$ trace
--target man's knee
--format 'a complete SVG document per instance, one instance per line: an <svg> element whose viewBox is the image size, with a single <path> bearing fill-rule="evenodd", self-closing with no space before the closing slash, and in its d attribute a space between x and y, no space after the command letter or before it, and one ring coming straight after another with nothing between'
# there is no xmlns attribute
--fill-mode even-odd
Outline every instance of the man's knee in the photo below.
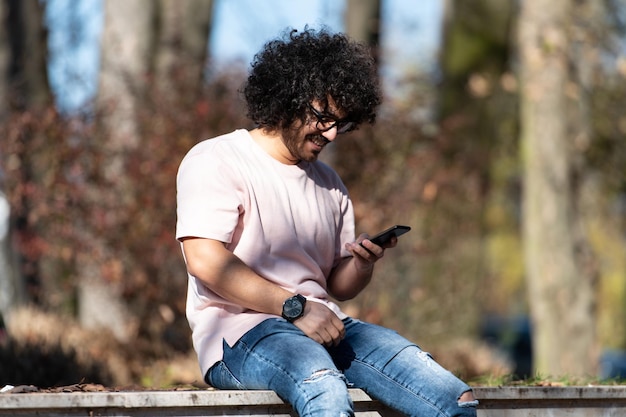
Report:
<svg viewBox="0 0 626 417"><path fill-rule="evenodd" d="M345 385L346 379L342 373L337 370L331 369L321 369L323 370L316 371L312 374L308 378L304 380L304 383L312 383L318 381L323 378L329 377L334 378L338 378L344 382Z"/></svg>
<svg viewBox="0 0 626 417"><path fill-rule="evenodd" d="M314 372L302 382L302 388L307 399L303 415L328 416L332 415L349 416L353 416L353 404L348 391L348 386L346 378L343 373L335 369L322 369Z"/></svg>

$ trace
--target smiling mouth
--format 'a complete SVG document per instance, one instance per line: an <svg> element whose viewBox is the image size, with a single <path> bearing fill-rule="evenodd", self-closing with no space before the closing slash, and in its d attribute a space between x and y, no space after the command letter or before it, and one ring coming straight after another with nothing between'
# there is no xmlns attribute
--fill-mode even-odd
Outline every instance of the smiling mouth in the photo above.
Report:
<svg viewBox="0 0 626 417"><path fill-rule="evenodd" d="M312 143L321 148L322 148L327 145L330 141L320 135L312 135L308 138Z"/></svg>

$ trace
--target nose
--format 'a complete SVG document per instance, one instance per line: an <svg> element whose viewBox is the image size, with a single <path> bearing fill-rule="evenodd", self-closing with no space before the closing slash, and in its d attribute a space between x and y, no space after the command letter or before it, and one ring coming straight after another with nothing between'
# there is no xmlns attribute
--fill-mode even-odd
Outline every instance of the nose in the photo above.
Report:
<svg viewBox="0 0 626 417"><path fill-rule="evenodd" d="M338 127L334 126L328 130L324 132L322 132L322 136L326 138L328 140L332 142L337 136L337 128Z"/></svg>

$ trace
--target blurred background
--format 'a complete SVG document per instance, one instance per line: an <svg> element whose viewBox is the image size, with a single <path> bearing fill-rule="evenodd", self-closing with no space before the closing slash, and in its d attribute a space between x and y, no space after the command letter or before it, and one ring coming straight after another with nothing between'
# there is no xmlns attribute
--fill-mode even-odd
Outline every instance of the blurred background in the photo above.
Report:
<svg viewBox="0 0 626 417"><path fill-rule="evenodd" d="M159 387L202 384L185 317L186 272L175 234L175 176L182 157L197 142L239 128L251 128L238 92L252 58L264 43L289 29L322 28L343 32L373 47L386 95L376 124L345 136L325 150L324 160L341 174L354 200L358 232L374 233L394 224L409 224L413 230L378 265L370 287L342 307L353 316L394 328L420 345L454 373L476 384L531 378L613 380L626 377L626 129L626 2L622 0L420 0L310 0L305 2L285 0L0 0L0 225L0 386L25 384L49 387L87 382L112 386Z"/></svg>

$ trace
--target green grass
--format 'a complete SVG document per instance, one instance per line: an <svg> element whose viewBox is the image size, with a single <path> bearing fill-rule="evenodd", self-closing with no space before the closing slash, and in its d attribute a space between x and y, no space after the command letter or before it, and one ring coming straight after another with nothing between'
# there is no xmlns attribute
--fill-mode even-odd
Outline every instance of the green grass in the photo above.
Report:
<svg viewBox="0 0 626 417"><path fill-rule="evenodd" d="M470 386L485 386L489 387L508 386L551 386L555 387L564 386L591 386L601 385L605 386L626 385L626 379L619 378L609 379L602 379L595 377L572 377L568 376L554 377L539 375L529 378L521 379L517 378L513 375L495 376L489 375L485 375L468 381Z"/></svg>

